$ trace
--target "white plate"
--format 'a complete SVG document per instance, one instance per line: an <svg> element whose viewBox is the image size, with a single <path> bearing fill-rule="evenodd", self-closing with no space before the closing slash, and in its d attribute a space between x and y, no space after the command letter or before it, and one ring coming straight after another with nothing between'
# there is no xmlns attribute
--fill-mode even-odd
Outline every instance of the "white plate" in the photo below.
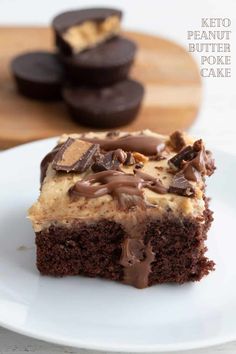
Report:
<svg viewBox="0 0 236 354"><path fill-rule="evenodd" d="M220 152L215 152L218 169L215 175L209 181L208 194L213 197L211 206L215 213L215 221L209 234L209 257L216 261L216 271L198 283L187 284L180 286L163 285L141 290L107 281L77 277L58 279L39 276L35 266L35 255L34 236L30 223L26 218L27 209L38 196L39 176L39 162L44 155L54 144L54 138L20 146L0 154L0 164L1 168L0 179L1 190L0 195L0 325L17 332L51 342L78 347L114 351L170 351L197 348L221 343L236 339L236 271L235 188L236 157Z"/></svg>

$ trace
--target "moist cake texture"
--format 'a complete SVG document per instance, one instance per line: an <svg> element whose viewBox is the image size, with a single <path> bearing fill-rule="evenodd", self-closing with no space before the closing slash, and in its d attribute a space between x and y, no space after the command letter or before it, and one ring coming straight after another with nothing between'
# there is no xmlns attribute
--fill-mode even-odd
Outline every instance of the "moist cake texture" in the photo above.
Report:
<svg viewBox="0 0 236 354"><path fill-rule="evenodd" d="M205 195L205 178L214 172L214 161L210 152L206 150L202 140L195 140L180 132L176 132L169 136L164 136L147 130L133 133L113 132L63 135L58 142L57 146L44 157L41 164L41 192L38 200L28 211L36 235L37 257L37 266L41 274L54 276L81 275L92 277L100 277L118 281L141 288L165 282L181 283L198 280L214 269L214 262L207 258L205 240L213 218L208 206L208 199Z"/></svg>

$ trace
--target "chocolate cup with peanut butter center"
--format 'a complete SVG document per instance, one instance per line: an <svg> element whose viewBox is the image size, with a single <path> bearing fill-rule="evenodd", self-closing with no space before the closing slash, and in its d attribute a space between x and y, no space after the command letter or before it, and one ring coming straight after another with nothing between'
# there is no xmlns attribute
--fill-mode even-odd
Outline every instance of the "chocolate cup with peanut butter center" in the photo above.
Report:
<svg viewBox="0 0 236 354"><path fill-rule="evenodd" d="M14 58L11 63L11 71L15 80L19 92L23 95L30 98L47 101L56 100L61 99L61 89L64 78L64 74L63 69L57 55L46 51L37 51L33 52L26 52Z"/></svg>
<svg viewBox="0 0 236 354"><path fill-rule="evenodd" d="M63 65L68 79L73 82L80 85L82 84L96 86L107 86L119 81L125 80L128 76L131 67L134 61L135 54L137 49L136 44L132 41L122 37L115 37L95 47L72 56L60 56Z"/></svg>
<svg viewBox="0 0 236 354"><path fill-rule="evenodd" d="M108 8L90 8L86 9L70 11L60 14L53 19L52 26L54 30L56 44L60 52L66 55L77 54L84 50L91 48L115 36L119 33L122 14L120 10Z"/></svg>
<svg viewBox="0 0 236 354"><path fill-rule="evenodd" d="M70 113L74 120L84 125L99 128L112 128L128 124L137 116L144 94L144 89L141 84L133 80L125 80L108 87L99 88L85 87L66 87L63 92L63 97L68 107Z"/></svg>

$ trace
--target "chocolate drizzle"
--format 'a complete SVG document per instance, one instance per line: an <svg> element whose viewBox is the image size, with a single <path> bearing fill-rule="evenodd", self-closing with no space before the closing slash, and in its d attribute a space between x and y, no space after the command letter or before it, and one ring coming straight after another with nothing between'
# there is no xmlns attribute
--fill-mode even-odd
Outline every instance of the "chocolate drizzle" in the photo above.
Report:
<svg viewBox="0 0 236 354"><path fill-rule="evenodd" d="M135 170L135 174L128 174L121 171L109 170L89 175L89 176L79 181L69 189L68 193L72 200L76 200L78 197L95 198L109 194L118 200L119 204L122 209L129 209L129 208L137 205L141 207L145 206L143 191L145 187L158 193L164 194L168 191L158 180L151 176L142 172Z"/></svg>
<svg viewBox="0 0 236 354"><path fill-rule="evenodd" d="M150 175L139 170L134 170L135 175L139 177L144 181L143 186L159 194L165 194L167 193L167 189L163 186L162 182L156 178ZM146 181L146 185L145 183Z"/></svg>
<svg viewBox="0 0 236 354"><path fill-rule="evenodd" d="M148 287L148 278L151 271L151 264L155 259L155 255L152 250L152 246L151 246L150 242L145 246L143 239L136 239L126 238L123 244L121 257L120 264L124 266L124 277L123 282L126 284L132 285L140 289Z"/></svg>
<svg viewBox="0 0 236 354"><path fill-rule="evenodd" d="M99 144L101 148L106 151L119 149L122 149L127 152L130 151L135 152L135 151L143 154L147 156L151 156L153 155L160 154L164 150L165 146L164 140L153 136L139 135L129 135L116 139L109 139L87 138L80 138L83 140L90 142L94 144Z"/></svg>

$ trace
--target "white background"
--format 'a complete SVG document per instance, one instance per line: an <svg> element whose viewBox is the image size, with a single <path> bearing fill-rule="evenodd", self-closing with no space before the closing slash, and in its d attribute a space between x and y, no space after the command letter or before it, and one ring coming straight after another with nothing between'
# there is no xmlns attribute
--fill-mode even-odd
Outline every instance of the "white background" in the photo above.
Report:
<svg viewBox="0 0 236 354"><path fill-rule="evenodd" d="M232 78L216 78L203 80L204 88L204 98L198 119L191 129L192 133L206 138L220 148L234 153L236 146L236 58L235 54L236 38L236 0L111 0L103 1L69 0L0 0L0 25L47 25L55 14L64 10L95 5L100 6L109 6L121 8L125 12L124 21L124 28L148 32L174 40L187 48L188 44L187 37L187 30L200 30L201 18L206 17L228 17L232 20L231 33ZM51 353L78 352L75 350L70 350L23 337L0 328L0 353L21 353L26 351L39 353L44 352ZM232 343L213 349L196 351L192 353L214 353L218 352L232 354L236 352L236 344ZM195 59L199 62L198 55Z"/></svg>

